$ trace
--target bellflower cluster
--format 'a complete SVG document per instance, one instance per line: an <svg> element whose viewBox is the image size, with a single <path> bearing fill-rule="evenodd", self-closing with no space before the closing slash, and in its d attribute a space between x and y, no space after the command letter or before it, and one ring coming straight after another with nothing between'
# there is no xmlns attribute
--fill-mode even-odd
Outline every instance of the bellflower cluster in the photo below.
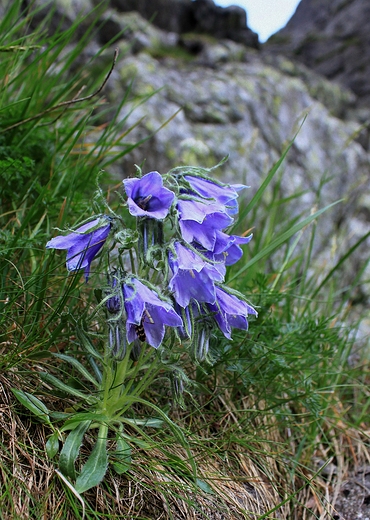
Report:
<svg viewBox="0 0 370 520"><path fill-rule="evenodd" d="M110 211L110 216L99 215L66 236L58 236L49 241L46 248L67 249L67 270L72 271L84 269L86 282L89 278L92 262L109 238L113 243L109 250L114 251L117 244L119 255L114 258L120 267L109 270L105 302L109 335L108 344L114 358L121 358L126 355L127 346L145 342L156 349L162 345L168 332L182 342L185 338L191 345L199 361L207 356L209 343L215 326L230 340L233 328L248 329L248 316L258 314L254 308L225 287L226 266L236 263L243 255L242 247L252 239L252 235L244 237L228 234L228 229L238 212L238 194L245 186L238 184L225 184L209 177L206 170L187 168L183 171L177 169L162 176L157 170L135 178L127 178L122 182L126 197L125 203L128 213L125 218ZM136 219L136 229L126 225L127 218ZM132 233L131 239L122 242L121 237Z"/></svg>
<svg viewBox="0 0 370 520"><path fill-rule="evenodd" d="M169 287L178 305L183 308L182 316L189 322L189 316L193 316L191 329L197 358L202 361L207 355L213 320L227 338L231 339L231 328L248 329L248 315L258 316L256 310L241 299L227 291L223 284L227 265L232 265L240 259L243 253L240 246L249 242L253 236L242 237L227 234L226 229L234 221L233 217L238 213L238 192L246 186L238 184L226 185L205 177L190 175L184 175L179 182L181 187L177 202L178 224L182 241L175 243L169 255L169 264L173 274L169 283Z"/></svg>
<svg viewBox="0 0 370 520"><path fill-rule="evenodd" d="M75 479L74 488L79 494L98 484L105 474L114 446L113 466L118 472L127 471L130 441L137 442L125 428L131 424L136 429L166 421L173 432L175 425L159 408L144 397L147 388L166 374L171 383L173 399L183 406L183 394L188 378L180 363L186 350L197 364L210 359L209 353L217 330L231 341L233 329L247 330L249 317L258 314L241 294L225 286L226 267L236 263L243 255L243 246L249 243L253 236L237 236L228 232L238 212L238 194L245 186L237 184L226 184L209 177L210 170L186 167L173 170L164 175L154 171L143 175L138 167L138 176L123 180L123 195L119 200L119 210L113 210L104 199L100 188L93 202L103 201L104 212L99 205L99 212L65 235L56 236L45 245L49 249L66 250L66 266L69 272L83 271L87 282L94 287L99 303L93 315L95 332L90 336L86 329L86 312L81 320L76 319L76 337L81 348L77 359L70 353L56 356L73 366L73 371L85 380L79 389L45 373L46 380L81 400L66 420L63 432L72 428L59 456L59 470L64 480ZM82 436L97 427L96 444L77 477L74 465L82 443ZM133 403L151 407L159 417L139 419ZM96 326L97 315L105 319L105 352L100 352L100 326ZM56 430L48 443L49 449L55 456L55 444L59 447L60 433ZM98 271L98 266L108 267L106 274ZM189 450L189 462L194 459ZM195 463L191 463L196 477Z"/></svg>

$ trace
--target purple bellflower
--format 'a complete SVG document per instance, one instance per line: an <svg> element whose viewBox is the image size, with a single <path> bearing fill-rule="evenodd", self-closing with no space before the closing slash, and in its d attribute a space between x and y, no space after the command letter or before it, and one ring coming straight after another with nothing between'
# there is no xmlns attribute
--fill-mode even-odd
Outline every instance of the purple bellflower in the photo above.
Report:
<svg viewBox="0 0 370 520"><path fill-rule="evenodd" d="M136 217L147 217L161 220L166 217L175 197L174 193L163 186L163 179L159 172L153 171L140 178L131 178L123 180L124 187L128 198L127 202L130 214Z"/></svg>
<svg viewBox="0 0 370 520"><path fill-rule="evenodd" d="M141 341L145 341L154 348L158 348L162 342L165 334L165 325L173 327L181 327L183 324L181 317L176 313L171 304L160 299L156 293L134 277L130 277L125 282L123 288L127 320L126 324L127 332L127 341L134 342L138 337Z"/></svg>
<svg viewBox="0 0 370 520"><path fill-rule="evenodd" d="M213 251L207 250L196 244L193 245L200 251L200 253L210 260L224 277L226 273L226 266L232 265L238 261L243 255L243 251L240 246L249 243L253 237L252 234L246 237L243 237L235 235L229 235L216 229L216 240Z"/></svg>
<svg viewBox="0 0 370 520"><path fill-rule="evenodd" d="M91 262L103 246L109 234L112 225L110 217L104 216L103 217L95 219L80 227L66 236L58 236L53 238L46 244L46 248L55 249L67 249L67 261L66 263L68 271L75 271L83 268L85 276L87 282L90 272Z"/></svg>
<svg viewBox="0 0 370 520"><path fill-rule="evenodd" d="M232 224L233 220L224 210L223 206L220 207L217 203L204 202L193 200L189 200L179 199L177 206L179 214L179 224L182 236L185 241L189 243L196 242L203 246L205 249L213 251L216 242L217 232Z"/></svg>
<svg viewBox="0 0 370 520"><path fill-rule="evenodd" d="M226 265L232 265L238 261L243 255L243 251L240 246L248 243L252 240L253 236L252 234L246 237L243 237L235 235L228 235L222 232L218 231L216 235L216 241L215 246L213 252L213 260L218 261L224 261Z"/></svg>
<svg viewBox="0 0 370 520"><path fill-rule="evenodd" d="M252 234L246 237L242 237L234 235L231 236L234 240L230 247L226 249L222 254L226 256L225 261L225 265L232 265L236 263L243 255L243 251L240 246L248 243L252 240L253 236Z"/></svg>
<svg viewBox="0 0 370 520"><path fill-rule="evenodd" d="M190 176L184 176L184 179L188 182L195 194L203 198L209 199L213 199L217 204L225 206L226 213L231 216L238 212L238 204L236 199L238 198L238 191L249 187L241 184L220 185L210 180L200 177Z"/></svg>
<svg viewBox="0 0 370 520"><path fill-rule="evenodd" d="M258 315L256 310L245 302L239 299L235 296L225 291L219 287L215 287L215 291L217 300L215 304L208 305L208 308L215 313L214 317L220 329L227 338L231 339L231 328L233 327L245 330L248 330L248 315L252 315L256 316Z"/></svg>
<svg viewBox="0 0 370 520"><path fill-rule="evenodd" d="M169 288L174 294L176 302L183 308L187 307L192 299L201 302L215 303L215 294L214 281L222 282L224 278L223 273L219 271L215 265L206 261L193 251L176 241L175 246L176 255L169 253L169 264L174 274L169 283Z"/></svg>

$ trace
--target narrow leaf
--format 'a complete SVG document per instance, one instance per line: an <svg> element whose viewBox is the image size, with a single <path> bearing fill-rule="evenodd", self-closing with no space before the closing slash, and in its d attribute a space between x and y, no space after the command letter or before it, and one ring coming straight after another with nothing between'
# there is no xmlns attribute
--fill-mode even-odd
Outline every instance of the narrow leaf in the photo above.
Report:
<svg viewBox="0 0 370 520"><path fill-rule="evenodd" d="M276 249L292 237L296 233L308 225L324 212L331 208L343 200L339 200L319 210L313 214L299 222L286 231L280 235L267 246L258 253L241 268L234 276L229 279L229 283L230 282L239 277L245 271L264 257L272 253Z"/></svg>
<svg viewBox="0 0 370 520"><path fill-rule="evenodd" d="M59 450L59 443L58 432L54 432L49 438L46 443L46 451L49 458L51 459L55 457Z"/></svg>
<svg viewBox="0 0 370 520"><path fill-rule="evenodd" d="M94 404L96 402L96 398L92 395L88 395L64 383L57 378L45 372L40 372L40 376L42 380L63 391L74 396L84 400L90 404Z"/></svg>
<svg viewBox="0 0 370 520"><path fill-rule="evenodd" d="M131 449L130 445L126 442L121 433L118 432L116 436L116 449L113 455L114 459L112 462L113 467L117 474L121 475L121 474L125 473L130 469L131 465Z"/></svg>
<svg viewBox="0 0 370 520"><path fill-rule="evenodd" d="M108 465L107 442L107 435L102 436L99 431L99 436L93 450L76 481L75 488L79 494L99 484L102 480L107 470Z"/></svg>
<svg viewBox="0 0 370 520"><path fill-rule="evenodd" d="M85 432L87 431L90 425L91 421L84 421L79 423L76 428L69 434L65 442L59 458L59 467L62 474L72 479L76 479L74 464L79 452Z"/></svg>
<svg viewBox="0 0 370 520"><path fill-rule="evenodd" d="M153 409L163 420L168 426L178 441L181 445L186 451L188 455L188 460L191 466L193 473L194 481L197 477L197 467L193 456L191 452L189 443L186 438L181 428L177 424L172 421L162 409L150 402L140 397L134 396L126 396L127 401L136 402L140 403ZM122 423L124 420L122 417ZM135 427L139 427L136 424Z"/></svg>
<svg viewBox="0 0 370 520"><path fill-rule="evenodd" d="M197 486L203 491L209 494L214 494L214 492L210 485L206 482L198 478L197 477L196 482Z"/></svg>
<svg viewBox="0 0 370 520"><path fill-rule="evenodd" d="M86 334L82 327L81 327L76 324L76 334L78 338L81 345L87 353L96 358L102 360L102 356L101 355L95 348L91 342L89 337Z"/></svg>
<svg viewBox="0 0 370 520"><path fill-rule="evenodd" d="M125 418L125 422L133 424L133 425L144 426L155 428L162 428L163 426L163 419L153 418L140 419L134 418Z"/></svg>
<svg viewBox="0 0 370 520"><path fill-rule="evenodd" d="M54 353L53 356L64 361L65 361L70 364L87 380L92 383L95 387L99 387L99 384L89 371L76 359L74 357L67 355L58 353Z"/></svg>
<svg viewBox="0 0 370 520"><path fill-rule="evenodd" d="M17 389L12 389L12 392L19 402L35 415L42 422L46 423L50 423L49 411L43 402L36 397L31 394L22 391Z"/></svg>
<svg viewBox="0 0 370 520"><path fill-rule="evenodd" d="M76 490L74 487L64 475L57 469L55 469L55 472L64 483L71 491L76 497L80 502L82 506L82 520L85 518L85 507L86 509L85 503L83 499L79 493L78 494Z"/></svg>
<svg viewBox="0 0 370 520"><path fill-rule="evenodd" d="M80 412L82 413L77 413L67 419L63 426L62 425L61 431L65 431L75 429L77 423L85 421L90 421L91 423L96 422L103 423L109 420L106 415L100 414L93 412Z"/></svg>
<svg viewBox="0 0 370 520"><path fill-rule="evenodd" d="M239 221L243 220L248 213L258 204L264 193L266 189L272 180L278 170L285 159L297 136L303 125L307 117L305 116L298 130L288 145L285 149L280 157L270 170L266 178L261 185L251 200L245 208L239 215Z"/></svg>

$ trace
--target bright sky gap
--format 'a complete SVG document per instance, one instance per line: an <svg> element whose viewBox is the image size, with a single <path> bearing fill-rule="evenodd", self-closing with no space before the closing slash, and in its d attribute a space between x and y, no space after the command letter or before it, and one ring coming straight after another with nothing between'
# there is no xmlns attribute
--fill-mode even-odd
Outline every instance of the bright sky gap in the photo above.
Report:
<svg viewBox="0 0 370 520"><path fill-rule="evenodd" d="M258 34L261 42L266 41L269 37L280 29L285 26L294 13L300 1L301 0L214 0L217 5L225 7L232 5L237 5L245 9L247 13L247 23L248 27Z"/></svg>

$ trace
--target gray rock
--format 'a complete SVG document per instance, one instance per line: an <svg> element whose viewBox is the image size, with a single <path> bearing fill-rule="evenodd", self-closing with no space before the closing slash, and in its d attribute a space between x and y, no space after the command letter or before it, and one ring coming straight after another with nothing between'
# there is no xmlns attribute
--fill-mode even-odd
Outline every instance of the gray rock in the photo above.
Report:
<svg viewBox="0 0 370 520"><path fill-rule="evenodd" d="M211 35L215 38L230 39L255 48L259 47L258 35L247 27L247 16L245 10L237 6L232 6L225 8L216 5L213 0L109 0L109 6L120 12L126 12L135 11L159 28L168 32L173 32L179 34L194 32Z"/></svg>
<svg viewBox="0 0 370 520"><path fill-rule="evenodd" d="M121 164L123 175L133 174L133 163L141 164L145 158L144 171L156 170L164 172L179 164L195 164L212 166L229 154L229 160L217 174L227 181L246 183L256 191L272 166L295 133L299 131L287 158L271 188L278 191L280 200L293 197L289 205L289 217L308 216L312 211L340 199L345 200L320 217L317 225L312 260L312 269L323 272L336 262L369 228L369 214L364 209L363 186L370 183L369 155L356 140L361 124L355 121L338 119L338 114L346 113L353 102L353 94L336 86L317 75L307 85L304 79L308 72L304 67L289 75L284 71L288 66L287 59L280 67L272 66L268 57L250 49L243 54L227 41L220 41L215 45L209 43L205 45L200 55L188 62L172 57L158 59L146 51L126 56L120 63L122 87L136 77L132 86L133 101L122 109L120 119L126 118L126 128L136 125L130 134L130 142L150 138L124 158ZM354 274L368 259L369 240L344 267L341 274L342 284L349 284ZM273 194L269 191L261 204L261 214L269 210ZM271 255L271 269L279 269L280 255ZM257 221L245 223L247 227L254 227L256 236L263 231ZM361 291L370 301L370 287L364 283ZM301 246L305 249L310 231L306 230ZM212 58L208 67L204 58L207 52ZM328 109L323 103L326 99L330 100Z"/></svg>
<svg viewBox="0 0 370 520"><path fill-rule="evenodd" d="M362 0L332 0L328 2L322 2L318 0L301 0L294 15L285 27L269 39L264 47L270 52L277 52L301 62L317 72L349 88L357 95L360 106L368 106L370 99L370 2Z"/></svg>
<svg viewBox="0 0 370 520"><path fill-rule="evenodd" d="M104 19L111 24L98 38L107 42L112 35L122 38L119 44L121 52L116 69L104 91L115 109L130 88L130 99L119 112L119 119L128 133L125 142L114 147L118 154L137 141L143 143L114 165L114 173L121 178L134 173L134 163L143 165L144 171L157 170L163 172L182 164L213 166L229 154L229 161L215 174L230 182L241 182L251 186L251 191L242 196L248 197L259 188L271 167L278 159L290 140L298 132L293 145L277 176L260 203L258 216L271 212L271 204L278 200L282 226L286 225L287 219L306 217L319 207L324 207L340 199L344 200L322 216L316 226L311 265L313 276L322 277L369 229L369 202L363 191L370 181L370 157L365 145L366 137L360 139L367 120L366 109L354 108L357 99L354 93L328 81L319 74L311 73L307 67L277 55L258 51L229 39L215 41L205 35L180 36L175 32L162 31L135 12L124 13L112 8L104 12ZM368 261L369 239L343 265L340 273L342 288L351 283L355 273L365 268L364 279L370 279L370 267ZM256 238L266 232L257 216L255 221L245 222L246 229L253 228ZM364 282L355 297L359 301L370 301L370 286ZM269 257L271 273L280 269L282 251ZM306 249L311 227L304 233L299 247ZM84 53L90 57L95 54L98 47L96 40ZM98 58L107 61L108 50ZM290 199L289 206L280 202ZM320 17L315 23L324 24Z"/></svg>
<svg viewBox="0 0 370 520"><path fill-rule="evenodd" d="M29 9L30 17L30 29L34 29L37 27L44 26L50 36L57 31L64 31L70 29L76 20L84 17L84 22L79 24L74 35L75 41L81 38L92 22L97 19L98 13L102 11L97 6L94 10L94 3L90 0L24 0L24 8Z"/></svg>

